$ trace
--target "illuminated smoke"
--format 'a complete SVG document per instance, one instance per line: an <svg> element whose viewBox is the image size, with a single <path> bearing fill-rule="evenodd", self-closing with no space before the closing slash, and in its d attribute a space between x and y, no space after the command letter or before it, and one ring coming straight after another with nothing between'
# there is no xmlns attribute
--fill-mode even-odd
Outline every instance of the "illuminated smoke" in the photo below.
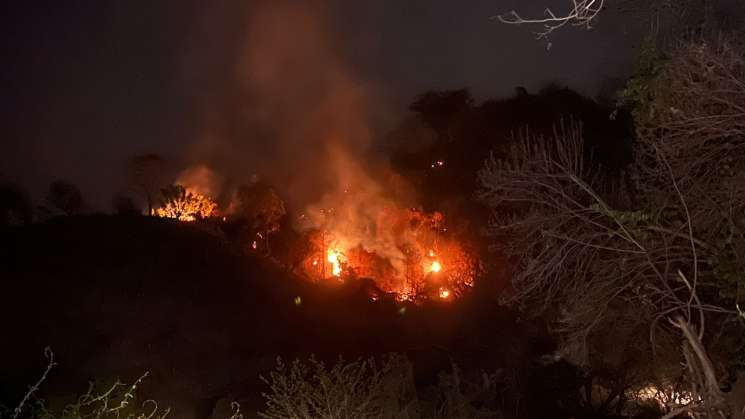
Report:
<svg viewBox="0 0 745 419"><path fill-rule="evenodd" d="M214 199L219 196L223 181L220 175L205 165L202 164L190 167L183 171L178 177L175 183L184 186L190 192L199 194Z"/></svg>
<svg viewBox="0 0 745 419"><path fill-rule="evenodd" d="M340 147L355 159L366 160L370 138L369 125L370 85L355 74L340 55L337 41L329 30L330 25L323 2L300 2L277 0L246 3L240 28L243 32L241 44L233 46L234 61L228 64L215 62L215 66L224 65L226 80L202 82L225 87L205 94L202 100L196 143L188 151L187 162L208 164L233 182L246 183L250 176L257 173L268 183L276 186L295 209L314 201L335 185L334 170L331 164L329 148ZM215 12L206 25L209 31L220 34L225 21L235 21L236 17ZM193 72L211 63L195 62ZM220 72L208 67L202 72L211 74Z"/></svg>

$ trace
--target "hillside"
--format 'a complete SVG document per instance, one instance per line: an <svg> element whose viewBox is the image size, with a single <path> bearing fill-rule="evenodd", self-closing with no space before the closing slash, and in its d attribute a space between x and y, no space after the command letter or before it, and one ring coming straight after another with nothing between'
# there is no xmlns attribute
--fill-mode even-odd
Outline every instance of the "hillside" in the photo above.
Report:
<svg viewBox="0 0 745 419"><path fill-rule="evenodd" d="M513 316L486 298L470 297L455 304L419 307L369 301L356 283L345 286L315 286L294 278L276 265L241 252L219 236L195 225L143 217L90 216L57 218L45 223L0 232L0 328L10 344L2 347L3 395L13 400L43 367L42 348L51 345L60 363L43 389L58 394L82 390L89 379L133 379L146 370L151 372L143 391L187 416L208 417L219 399L240 399L249 406L260 406L262 385L257 376L271 370L277 357L306 357L314 353L322 359L351 358L394 351L406 353L414 363L418 380L431 381L439 370L449 368L451 360L470 368L493 370L507 366L522 368L548 348L539 328L516 324Z"/></svg>

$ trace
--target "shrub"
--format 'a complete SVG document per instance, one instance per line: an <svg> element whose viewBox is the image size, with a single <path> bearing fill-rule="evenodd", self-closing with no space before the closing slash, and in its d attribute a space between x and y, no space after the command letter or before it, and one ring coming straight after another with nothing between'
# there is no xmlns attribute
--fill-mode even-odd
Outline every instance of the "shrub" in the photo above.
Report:
<svg viewBox="0 0 745 419"><path fill-rule="evenodd" d="M392 354L379 363L374 358L345 362L342 358L330 368L312 357L306 363L296 360L288 366L279 358L276 367L267 378L261 378L270 388L270 392L263 394L267 404L266 410L258 414L265 419L300 419L323 418L327 419L368 418L410 419L419 418L488 418L499 417L497 412L486 407L493 405L496 393L494 376L484 375L481 383L475 384L464 381L456 367L449 373L441 373L438 384L420 393L414 385L411 363L401 355Z"/></svg>

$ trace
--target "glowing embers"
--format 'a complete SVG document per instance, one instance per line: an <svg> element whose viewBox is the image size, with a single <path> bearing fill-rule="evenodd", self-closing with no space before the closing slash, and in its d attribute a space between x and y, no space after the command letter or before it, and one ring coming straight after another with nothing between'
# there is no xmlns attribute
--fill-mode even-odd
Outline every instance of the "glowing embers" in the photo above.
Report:
<svg viewBox="0 0 745 419"><path fill-rule="evenodd" d="M441 272L442 268L442 265L439 260L435 259L436 257L434 250L430 249L428 253L428 257L432 259L432 260L429 264L426 269L429 273L437 273Z"/></svg>
<svg viewBox="0 0 745 419"><path fill-rule="evenodd" d="M342 271L342 265L346 260L345 256L338 248L330 247L327 251L327 260L331 265L331 274L336 277L341 277Z"/></svg>
<svg viewBox="0 0 745 419"><path fill-rule="evenodd" d="M293 258L301 262L296 267L298 273L313 282L349 282L359 280L371 284L380 298L390 298L400 301L422 302L429 300L454 300L463 294L467 288L471 287L479 265L472 251L445 228L443 214L424 212L415 208L404 208L392 204L375 208L365 208L362 218L358 207L354 210L334 211L324 210L319 227L308 229L295 248ZM299 221L305 220L308 216L300 216Z"/></svg>

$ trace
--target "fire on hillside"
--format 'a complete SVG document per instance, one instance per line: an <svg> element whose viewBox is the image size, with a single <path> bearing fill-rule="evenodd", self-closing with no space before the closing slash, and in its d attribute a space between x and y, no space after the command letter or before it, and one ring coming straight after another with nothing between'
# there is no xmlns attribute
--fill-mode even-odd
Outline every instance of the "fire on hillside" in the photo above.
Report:
<svg viewBox="0 0 745 419"><path fill-rule="evenodd" d="M264 190L254 185L240 189L224 204L225 210L218 208L213 197L217 188L202 186L215 183L204 181L215 178L209 170L189 171L200 176L180 176L178 184L164 190L164 206L156 211L159 216L188 221L203 219L220 219L229 223L244 216L250 232L245 248L254 253L269 255L269 236L283 228L292 228L301 233L291 247L296 249L286 262L278 261L292 267L296 274L315 283L338 283L363 280L372 285L370 296L375 300L387 296L399 301L417 301L428 300L449 301L457 298L473 285L479 264L474 252L469 250L463 239L449 231L443 214L400 205L414 195L409 189L396 190L396 176L380 172L375 180L362 168L340 153L336 168L339 175L338 185L314 204L308 205L292 226L281 226L279 221L285 213L284 202L269 188Z"/></svg>
<svg viewBox="0 0 745 419"><path fill-rule="evenodd" d="M373 292L372 299L379 298L380 294L388 294L400 301L408 301L426 299L437 299L446 301L459 296L473 284L477 266L475 258L456 240L449 236L442 214L436 212L428 214L418 209L390 207L380 213L378 222L368 225L363 233L366 240L351 240L340 231L334 231L333 222L329 222L327 227L314 230L306 235L309 245L300 267L301 273L311 281L346 281L366 278L372 280L376 288ZM383 255L367 244L376 242L376 234L394 236L393 249L387 249ZM326 210L327 217L335 217L334 211Z"/></svg>

